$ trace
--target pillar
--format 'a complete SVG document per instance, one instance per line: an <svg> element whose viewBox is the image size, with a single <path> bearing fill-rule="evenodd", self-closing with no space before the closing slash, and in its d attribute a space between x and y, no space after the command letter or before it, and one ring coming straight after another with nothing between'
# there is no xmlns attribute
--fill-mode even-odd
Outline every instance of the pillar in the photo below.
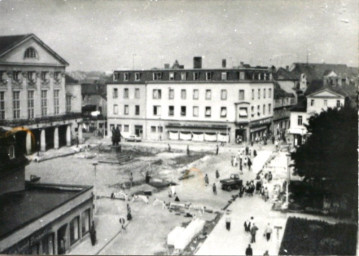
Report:
<svg viewBox="0 0 359 256"><path fill-rule="evenodd" d="M41 151L46 151L46 138L45 129L42 129L40 133L40 147Z"/></svg>
<svg viewBox="0 0 359 256"><path fill-rule="evenodd" d="M78 129L78 140L80 144L83 143L83 137L82 126L83 128L82 124L79 124Z"/></svg>
<svg viewBox="0 0 359 256"><path fill-rule="evenodd" d="M54 149L58 149L59 147L59 129L60 128L56 127L54 129Z"/></svg>
<svg viewBox="0 0 359 256"><path fill-rule="evenodd" d="M32 144L31 137L32 133L29 131L27 131L26 138L26 151L27 155L31 154L32 152Z"/></svg>
<svg viewBox="0 0 359 256"><path fill-rule="evenodd" d="M66 128L66 146L71 146L71 127L69 124Z"/></svg>

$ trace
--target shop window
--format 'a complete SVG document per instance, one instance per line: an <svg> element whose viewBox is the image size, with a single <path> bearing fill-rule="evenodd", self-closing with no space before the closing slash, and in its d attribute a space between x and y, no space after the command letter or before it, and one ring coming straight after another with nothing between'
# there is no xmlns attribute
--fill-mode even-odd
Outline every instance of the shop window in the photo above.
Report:
<svg viewBox="0 0 359 256"><path fill-rule="evenodd" d="M79 240L79 218L77 215L70 223L70 241L71 245L75 243L75 242Z"/></svg>
<svg viewBox="0 0 359 256"><path fill-rule="evenodd" d="M90 226L90 209L87 209L87 210L83 212L81 218L82 216L82 236L88 232L89 232Z"/></svg>

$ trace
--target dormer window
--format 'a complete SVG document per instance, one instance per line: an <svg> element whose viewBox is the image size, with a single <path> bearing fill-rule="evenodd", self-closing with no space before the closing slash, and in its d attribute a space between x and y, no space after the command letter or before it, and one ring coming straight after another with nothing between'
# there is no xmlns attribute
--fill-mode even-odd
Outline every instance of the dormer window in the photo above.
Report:
<svg viewBox="0 0 359 256"><path fill-rule="evenodd" d="M30 47L26 49L24 56L25 59L35 59L33 58L37 59L38 57L37 51L32 47Z"/></svg>
<svg viewBox="0 0 359 256"><path fill-rule="evenodd" d="M160 72L156 72L154 73L153 74L153 80L161 80L162 78L162 73Z"/></svg>
<svg viewBox="0 0 359 256"><path fill-rule="evenodd" d="M129 75L130 77L129 73L124 73L124 81L128 81L129 79Z"/></svg>
<svg viewBox="0 0 359 256"><path fill-rule="evenodd" d="M174 72L170 72L169 75L169 80L174 80Z"/></svg>
<svg viewBox="0 0 359 256"><path fill-rule="evenodd" d="M135 73L135 81L139 81L140 79L140 73L136 72L138 73Z"/></svg>
<svg viewBox="0 0 359 256"><path fill-rule="evenodd" d="M222 72L221 75L221 80L227 80L227 72Z"/></svg>

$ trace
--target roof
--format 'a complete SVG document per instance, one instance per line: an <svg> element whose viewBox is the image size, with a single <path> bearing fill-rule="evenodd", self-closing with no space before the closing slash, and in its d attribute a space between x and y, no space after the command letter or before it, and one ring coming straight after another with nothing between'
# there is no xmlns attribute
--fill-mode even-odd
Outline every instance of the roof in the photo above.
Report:
<svg viewBox="0 0 359 256"><path fill-rule="evenodd" d="M79 84L79 81L75 79L71 76L67 74L65 74L65 84L68 85L75 84Z"/></svg>
<svg viewBox="0 0 359 256"><path fill-rule="evenodd" d="M64 65L69 65L69 63L60 56L53 50L41 40L34 34L25 34L21 35L5 36L0 36L0 56L1 56L22 43L32 38L53 55L57 59Z"/></svg>
<svg viewBox="0 0 359 256"><path fill-rule="evenodd" d="M316 79L311 82L305 92L306 97L307 96L324 89L326 88L333 92L341 95L345 97L350 96L356 96L356 92L355 87L354 85L348 85L344 84L340 86L332 85L324 85L324 84L323 80L318 80Z"/></svg>
<svg viewBox="0 0 359 256"><path fill-rule="evenodd" d="M285 97L293 97L294 99L295 95L293 93L289 93L282 89L279 84L279 83L275 81L273 82L274 86L274 99L277 99Z"/></svg>
<svg viewBox="0 0 359 256"><path fill-rule="evenodd" d="M307 100L305 96L298 96L298 101L296 106L295 104L295 106L291 108L291 112L306 112L307 108Z"/></svg>
<svg viewBox="0 0 359 256"><path fill-rule="evenodd" d="M346 96L338 92L333 91L332 89L326 86L327 87L323 87L323 88L312 93L308 95L307 96L307 97L311 97L318 93L326 90L330 92L335 95L343 97Z"/></svg>
<svg viewBox="0 0 359 256"><path fill-rule="evenodd" d="M299 78L295 73L291 72L288 70L283 68L279 68L275 74L274 75L277 80L298 80Z"/></svg>
<svg viewBox="0 0 359 256"><path fill-rule="evenodd" d="M78 186L42 184L40 184L45 186L42 186L31 187L22 191L8 193L0 196L0 225L1 227L0 232L0 239L7 236L26 225L38 219L76 197L91 188L90 186Z"/></svg>

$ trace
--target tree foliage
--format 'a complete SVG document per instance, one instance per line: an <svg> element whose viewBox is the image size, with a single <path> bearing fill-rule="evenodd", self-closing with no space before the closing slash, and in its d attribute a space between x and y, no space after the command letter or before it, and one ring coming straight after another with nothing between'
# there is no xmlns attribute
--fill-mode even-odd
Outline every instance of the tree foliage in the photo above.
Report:
<svg viewBox="0 0 359 256"><path fill-rule="evenodd" d="M296 152L292 153L292 158L294 161L295 172L300 176L304 177L304 180L323 186L327 191L338 194L347 193L353 195L357 194L358 168L358 155L357 151L358 145L358 117L356 109L347 106L340 109L329 109L311 117L307 126L308 132L310 135L305 144L298 148Z"/></svg>

